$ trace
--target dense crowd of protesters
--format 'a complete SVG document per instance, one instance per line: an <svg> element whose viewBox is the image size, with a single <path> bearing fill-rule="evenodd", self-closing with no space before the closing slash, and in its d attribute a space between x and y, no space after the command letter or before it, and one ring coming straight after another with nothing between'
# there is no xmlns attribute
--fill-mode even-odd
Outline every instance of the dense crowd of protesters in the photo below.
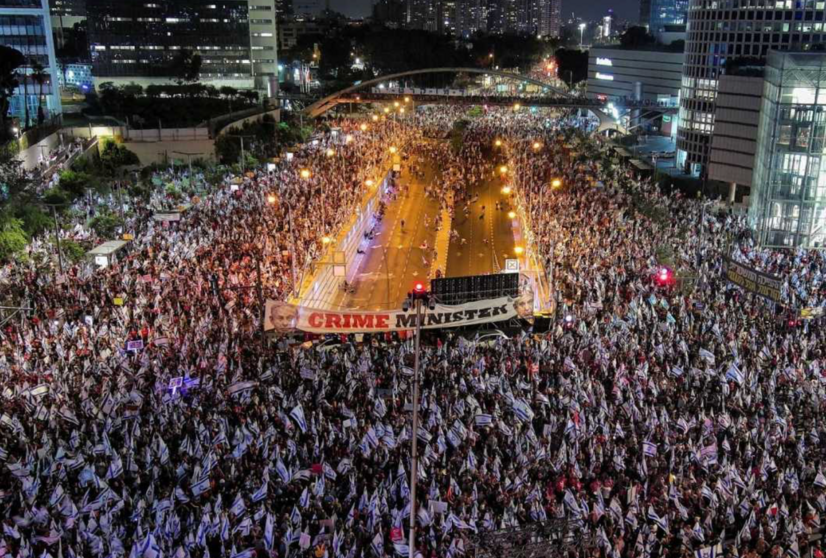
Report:
<svg viewBox="0 0 826 558"><path fill-rule="evenodd" d="M35 310L4 325L0 361L0 524L0 557L258 558L296 556L339 557L407 555L405 536L411 513L417 518L416 552L424 558L464 555L474 534L563 518L584 542L572 553L593 557L682 556L727 541L724 552L749 556L822 556L816 534L826 507L824 400L822 328L778 318L761 299L725 284L720 265L725 253L785 278L787 307L824 305L823 256L810 252L770 252L751 246L738 219L702 210L702 202L664 195L651 183L635 179L596 141L572 130L576 119L510 110L486 112L464 130L466 148L449 159L461 167L448 178L455 191L486 171L477 164L497 139L514 176L515 202L526 208L535 245L563 299L565 320L548 331L485 344L447 335L423 347L421 429L413 433L409 421L412 355L408 344L347 342L330 351L260 342L258 279L265 298L286 298L295 287L292 269L302 270L320 254L323 235L334 235L351 218L370 178L377 179L388 160L388 146L416 143L425 125L343 121L272 170L234 178L166 226L143 213L130 256L94 274L77 269L55 278L21 262L3 269L2 292ZM694 290L658 284L656 252L665 245L697 275ZM411 511L409 441L420 438L419 508ZM434 111L418 115L433 132L448 136L456 114ZM664 208L667 219L657 220L649 208Z"/></svg>

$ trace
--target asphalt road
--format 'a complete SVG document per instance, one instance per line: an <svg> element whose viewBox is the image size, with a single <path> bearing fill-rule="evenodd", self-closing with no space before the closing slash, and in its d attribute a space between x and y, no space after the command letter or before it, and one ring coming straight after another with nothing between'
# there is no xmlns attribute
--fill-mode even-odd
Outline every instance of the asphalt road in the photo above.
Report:
<svg viewBox="0 0 826 558"><path fill-rule="evenodd" d="M456 203L452 228L467 242L463 245L459 239L451 241L446 272L447 277L456 277L497 273L505 266L505 259L514 257L514 237L512 227L512 220L507 216L510 210L509 197L501 191L505 183L500 176L494 176L493 166L486 179L472 186L470 192L471 198L478 193L479 199L470 205L470 210L465 217L464 202ZM501 202L500 209L496 209L496 202Z"/></svg>
<svg viewBox="0 0 826 558"><path fill-rule="evenodd" d="M395 201L391 201L388 205L378 233L371 242L361 270L353 283L355 293L339 296L338 305L352 309L379 310L399 308L416 280L428 280L433 248L437 233L434 223L439 211L439 202L424 196L424 185L439 178L433 164L426 164L424 180L416 179L404 168L400 182L409 186L407 195L400 194ZM427 253L421 246L426 239L428 247ZM425 217L429 218L429 226L425 226ZM405 222L403 229L401 225L402 218Z"/></svg>

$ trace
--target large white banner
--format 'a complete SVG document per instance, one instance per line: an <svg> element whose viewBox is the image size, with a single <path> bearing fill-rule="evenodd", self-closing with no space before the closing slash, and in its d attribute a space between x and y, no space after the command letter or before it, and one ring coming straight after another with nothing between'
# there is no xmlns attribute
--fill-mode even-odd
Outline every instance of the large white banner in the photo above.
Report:
<svg viewBox="0 0 826 558"><path fill-rule="evenodd" d="M401 309L383 312L322 310L293 305L280 301L268 300L266 304L265 330L286 333L297 331L316 333L363 333L411 330L416 328L416 309L405 312ZM521 298L500 297L455 306L437 305L432 311L423 304L422 311L422 328L432 329L465 326L505 320L519 316L526 317L531 315L533 301Z"/></svg>

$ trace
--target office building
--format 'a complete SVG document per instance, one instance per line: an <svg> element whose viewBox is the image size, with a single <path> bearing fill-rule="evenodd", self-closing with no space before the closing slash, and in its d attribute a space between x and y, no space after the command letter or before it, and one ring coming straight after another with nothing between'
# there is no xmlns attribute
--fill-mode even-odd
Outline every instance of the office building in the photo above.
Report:
<svg viewBox="0 0 826 558"><path fill-rule="evenodd" d="M629 50L616 47L592 47L589 51L589 58L587 92L588 97L615 102L620 106L626 100L668 107L676 109L679 105L679 99L684 53L659 50ZM651 122L665 135L676 135L676 113L666 115Z"/></svg>
<svg viewBox="0 0 826 558"><path fill-rule="evenodd" d="M745 58L765 58L769 50L805 49L824 40L824 16L826 12L826 0L701 0L691 0L688 10L686 52L681 96L680 127L678 135L678 163L695 176L707 175L709 149L715 122L715 104L720 76L725 73L725 67L728 61Z"/></svg>
<svg viewBox="0 0 826 558"><path fill-rule="evenodd" d="M757 152L749 214L750 223L757 232L758 241L764 246L820 248L826 247L826 52L788 52L770 51L767 62L758 133Z"/></svg>
<svg viewBox="0 0 826 558"><path fill-rule="evenodd" d="M731 74L720 76L715 109L715 128L712 137L709 159L708 178L715 181L726 182L729 186L729 201L734 203L739 186L744 195L752 185L752 176L758 133L759 115L763 91L763 77Z"/></svg>
<svg viewBox="0 0 826 558"><path fill-rule="evenodd" d="M19 68L19 84L10 100L10 113L14 118L18 118L22 126L27 127L38 123L38 108L42 108L42 118L47 119L60 115L62 111L57 75L57 68L49 8L47 0L0 0L0 44L20 51L24 56L28 64L39 63L47 74L42 84L33 77L31 65Z"/></svg>
<svg viewBox="0 0 826 558"><path fill-rule="evenodd" d="M466 39L471 37L475 32L487 32L488 8L488 0L456 0L456 11L455 18L457 35Z"/></svg>
<svg viewBox="0 0 826 558"><path fill-rule="evenodd" d="M639 25L647 28L650 26L651 14L651 10L652 0L641 0L640 3L639 15L638 19Z"/></svg>
<svg viewBox="0 0 826 558"><path fill-rule="evenodd" d="M50 0L50 11L52 19L52 26L56 29L71 28L76 24L86 19L86 0Z"/></svg>
<svg viewBox="0 0 826 558"><path fill-rule="evenodd" d="M277 84L277 44L275 0L223 0L219 3L209 0L159 0L143 3L114 0L88 0L87 7L89 41L96 84L108 81L118 84L134 82L144 86L153 83L169 83L171 64L181 50L192 50L202 57L200 81L216 86L226 85L246 89L255 89L266 95L272 95Z"/></svg>
<svg viewBox="0 0 826 558"><path fill-rule="evenodd" d="M648 0L650 13L648 24L649 32L656 37L664 33L679 31L684 31L686 24L689 0Z"/></svg>

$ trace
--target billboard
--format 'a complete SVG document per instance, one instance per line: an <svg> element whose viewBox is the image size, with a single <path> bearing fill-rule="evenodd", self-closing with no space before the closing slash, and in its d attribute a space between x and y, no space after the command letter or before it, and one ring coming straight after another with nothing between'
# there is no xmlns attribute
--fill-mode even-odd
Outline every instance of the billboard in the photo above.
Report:
<svg viewBox="0 0 826 558"><path fill-rule="evenodd" d="M725 259L725 271L728 281L746 290L777 304L782 304L781 290L782 280L777 277L757 271L749 267L728 258Z"/></svg>
<svg viewBox="0 0 826 558"><path fill-rule="evenodd" d="M400 309L388 311L325 310L293 305L282 301L268 300L266 304L265 317L265 330L280 333L289 333L299 331L313 333L363 333L400 331L416 329L416 313L414 308L407 312ZM422 308L422 328L427 329L447 328L481 324L506 320L517 317L532 317L533 301L505 296L493 299L481 300L458 305L446 305L438 304L431 310L424 304Z"/></svg>

